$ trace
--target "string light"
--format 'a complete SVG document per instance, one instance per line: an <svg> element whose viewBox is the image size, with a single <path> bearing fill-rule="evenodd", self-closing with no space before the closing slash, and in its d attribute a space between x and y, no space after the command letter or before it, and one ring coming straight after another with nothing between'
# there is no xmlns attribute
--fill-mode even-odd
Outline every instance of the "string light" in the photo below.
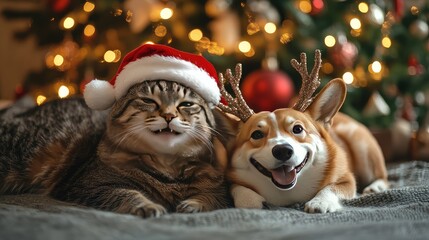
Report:
<svg viewBox="0 0 429 240"><path fill-rule="evenodd" d="M283 33L280 37L280 42L284 44L288 43L289 42L293 39L293 34L289 33Z"/></svg>
<svg viewBox="0 0 429 240"><path fill-rule="evenodd" d="M304 13L310 13L312 10L312 6L310 1L308 0L300 0L298 4L298 8Z"/></svg>
<svg viewBox="0 0 429 240"><path fill-rule="evenodd" d="M386 38L385 36L382 40L382 46L386 48L390 48L392 43L391 44L391 40L390 38L386 36Z"/></svg>
<svg viewBox="0 0 429 240"><path fill-rule="evenodd" d="M195 41L195 42L200 40L203 36L203 34L201 30L199 29L193 29L193 30L189 32L188 36L191 41Z"/></svg>
<svg viewBox="0 0 429 240"><path fill-rule="evenodd" d="M167 33L167 28L165 26L161 25L160 25L156 27L154 31L155 35L159 37L164 37Z"/></svg>
<svg viewBox="0 0 429 240"><path fill-rule="evenodd" d="M90 24L88 24L84 29L84 35L88 37L89 37L93 36L95 32L95 28L94 25Z"/></svg>
<svg viewBox="0 0 429 240"><path fill-rule="evenodd" d="M163 8L160 12L160 17L165 20L169 19L171 18L173 14L173 10L170 8Z"/></svg>
<svg viewBox="0 0 429 240"><path fill-rule="evenodd" d="M104 59L105 61L110 63L114 61L116 57L116 55L114 51L110 50L109 50L105 52L104 55Z"/></svg>
<svg viewBox="0 0 429 240"><path fill-rule="evenodd" d="M367 13L369 10L368 4L364 2L362 2L358 4L358 8L361 13Z"/></svg>
<svg viewBox="0 0 429 240"><path fill-rule="evenodd" d="M89 13L90 12L94 10L95 6L95 4L91 2L86 2L83 7L83 9L84 11Z"/></svg>
<svg viewBox="0 0 429 240"><path fill-rule="evenodd" d="M47 97L46 99L46 96L42 95L38 95L36 98L36 101L37 105L41 105L42 103L46 101Z"/></svg>
<svg viewBox="0 0 429 240"><path fill-rule="evenodd" d="M239 50L243 53L247 53L248 52L252 49L251 44L247 41L241 41L238 46Z"/></svg>
<svg viewBox="0 0 429 240"><path fill-rule="evenodd" d="M324 42L327 47L332 47L336 44L336 40L335 39L332 35L329 35L325 37Z"/></svg>
<svg viewBox="0 0 429 240"><path fill-rule="evenodd" d="M382 66L380 62L379 61L375 61L371 64L370 65L370 69L371 69L373 73L380 73L382 69Z"/></svg>
<svg viewBox="0 0 429 240"><path fill-rule="evenodd" d="M348 84L352 84L354 80L354 77L352 73L350 72L345 72L342 77L345 83Z"/></svg>
<svg viewBox="0 0 429 240"><path fill-rule="evenodd" d="M58 90L58 95L60 98L64 98L68 96L70 93L70 92L69 88L63 85L61 85Z"/></svg>
<svg viewBox="0 0 429 240"><path fill-rule="evenodd" d="M269 22L265 24L264 28L265 32L269 33L267 34L271 34L275 32L276 32L276 25L274 23L270 22Z"/></svg>
<svg viewBox="0 0 429 240"><path fill-rule="evenodd" d="M361 28L361 21L357 18L352 18L350 21L350 25L352 29L356 30Z"/></svg>
<svg viewBox="0 0 429 240"><path fill-rule="evenodd" d="M64 19L63 26L65 29L69 29L73 28L74 24L75 26L75 21L72 17L68 17Z"/></svg>
<svg viewBox="0 0 429 240"><path fill-rule="evenodd" d="M56 55L55 56L53 60L54 65L58 67L62 65L64 62L64 57L62 55L58 54Z"/></svg>
<svg viewBox="0 0 429 240"><path fill-rule="evenodd" d="M414 15L418 15L420 11L418 7L416 6L412 6L410 10L413 16Z"/></svg>

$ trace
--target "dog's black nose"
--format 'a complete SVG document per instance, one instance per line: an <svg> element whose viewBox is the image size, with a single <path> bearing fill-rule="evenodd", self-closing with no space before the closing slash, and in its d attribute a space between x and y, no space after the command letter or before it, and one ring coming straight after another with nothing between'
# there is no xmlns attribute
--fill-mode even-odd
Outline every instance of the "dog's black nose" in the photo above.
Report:
<svg viewBox="0 0 429 240"><path fill-rule="evenodd" d="M291 145L289 144L281 144L274 146L272 150L272 153L275 158L281 161L286 161L290 159L293 154L293 149Z"/></svg>

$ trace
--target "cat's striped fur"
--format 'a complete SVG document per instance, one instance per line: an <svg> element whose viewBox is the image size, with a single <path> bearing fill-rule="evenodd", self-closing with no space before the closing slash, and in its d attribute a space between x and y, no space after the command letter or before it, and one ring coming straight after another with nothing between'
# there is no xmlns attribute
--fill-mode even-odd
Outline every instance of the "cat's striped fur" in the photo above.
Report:
<svg viewBox="0 0 429 240"><path fill-rule="evenodd" d="M212 111L204 100L190 89L173 82L157 80L143 82L132 87L127 94L115 103L111 110L104 112L95 111L88 108L82 99L71 99L52 101L38 107L23 110L15 106L0 112L0 194L33 193L47 194L57 199L77 203L96 208L146 217L162 215L167 212L189 212L208 211L228 206L227 188L222 172L216 167L213 140L215 123Z"/></svg>

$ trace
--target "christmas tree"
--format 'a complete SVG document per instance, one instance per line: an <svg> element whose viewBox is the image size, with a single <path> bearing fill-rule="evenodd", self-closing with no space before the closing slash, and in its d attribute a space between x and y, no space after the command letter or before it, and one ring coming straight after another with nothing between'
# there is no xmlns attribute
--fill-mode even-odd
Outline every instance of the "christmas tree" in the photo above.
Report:
<svg viewBox="0 0 429 240"><path fill-rule="evenodd" d="M115 73L122 58L130 50L143 43L157 43L166 44L185 51L202 54L212 62L220 73L240 62L243 64L242 90L246 100L257 111L289 106L300 85L300 76L291 66L290 61L304 51L312 60L315 48L322 50L323 64L320 75L323 84L336 77L343 78L349 85L348 97L342 110L372 128L388 128L400 117L420 128L428 127L429 84L428 80L429 54L428 24L429 4L423 0L410 1L400 0L373 0L351 1L301 0L286 1L276 0L214 0L202 1L180 0L176 1L160 0L110 0L96 1L47 0L42 9L27 11L5 8L2 15L10 20L21 18L31 19L31 24L26 30L14 32L16 40L24 39L31 35L37 37L39 46L49 48L45 58L46 66L42 71L31 73L17 91L18 96L22 91L33 96L39 105L57 97L61 98L81 93L85 84L93 78L109 80Z"/></svg>

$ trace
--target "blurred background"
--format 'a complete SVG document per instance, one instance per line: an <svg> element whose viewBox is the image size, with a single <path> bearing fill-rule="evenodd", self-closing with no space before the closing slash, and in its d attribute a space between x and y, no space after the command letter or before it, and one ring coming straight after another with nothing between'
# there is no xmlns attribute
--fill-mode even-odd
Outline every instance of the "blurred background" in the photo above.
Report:
<svg viewBox="0 0 429 240"><path fill-rule="evenodd" d="M86 83L95 78L109 80L115 73L121 61L127 52L144 43L157 43L166 44L181 50L203 55L214 64L219 73L234 67L236 63L243 63L242 89L244 98L255 111L270 110L289 106L298 92L301 84L300 75L291 67L290 60L294 58L299 60L299 54L304 51L308 57L309 72L313 66L315 49L321 49L323 64L319 75L323 85L335 77L343 78L348 83L348 96L342 111L352 116L370 128L382 144L386 157L396 157L405 155L414 158L428 157L429 147L429 4L427 0L359 0L355 1L325 0L212 0L205 1L185 0L16 0L0 0L0 100L16 101L24 96L30 96L39 104L55 99L81 94Z"/></svg>

